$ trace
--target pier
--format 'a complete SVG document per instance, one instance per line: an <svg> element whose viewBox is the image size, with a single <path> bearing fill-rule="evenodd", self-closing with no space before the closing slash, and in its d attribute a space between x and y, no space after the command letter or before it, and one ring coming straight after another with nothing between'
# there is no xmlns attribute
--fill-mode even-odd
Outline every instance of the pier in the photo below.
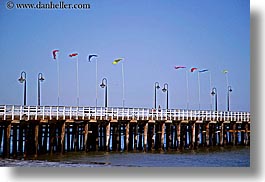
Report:
<svg viewBox="0 0 265 182"><path fill-rule="evenodd" d="M200 147L235 145L250 145L250 112L199 110L165 109L131 108L103 107L81 107L59 106L32 106L0 105L0 148L1 156L5 158L16 157L20 156L25 157L29 156L50 153L50 154L76 151L141 151L145 152L152 151L170 151L186 149L196 149Z"/></svg>

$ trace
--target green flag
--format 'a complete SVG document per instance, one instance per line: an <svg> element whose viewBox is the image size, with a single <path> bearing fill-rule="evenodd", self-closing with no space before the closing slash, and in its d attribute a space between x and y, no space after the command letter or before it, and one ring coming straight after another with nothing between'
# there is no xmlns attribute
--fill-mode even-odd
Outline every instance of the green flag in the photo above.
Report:
<svg viewBox="0 0 265 182"><path fill-rule="evenodd" d="M223 70L224 75L225 74L228 73L228 70Z"/></svg>

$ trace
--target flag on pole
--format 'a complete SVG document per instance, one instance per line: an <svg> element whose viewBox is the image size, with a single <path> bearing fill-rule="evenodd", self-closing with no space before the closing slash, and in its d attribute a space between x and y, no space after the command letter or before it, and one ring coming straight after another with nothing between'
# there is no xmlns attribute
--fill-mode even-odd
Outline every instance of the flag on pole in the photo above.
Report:
<svg viewBox="0 0 265 182"><path fill-rule="evenodd" d="M116 64L122 60L122 58L119 58L115 60L111 63L115 65Z"/></svg>
<svg viewBox="0 0 265 182"><path fill-rule="evenodd" d="M191 72L193 72L199 68L191 68Z"/></svg>
<svg viewBox="0 0 265 182"><path fill-rule="evenodd" d="M94 57L99 57L96 55L89 55L87 59L88 59L89 62L91 62L91 58Z"/></svg>
<svg viewBox="0 0 265 182"><path fill-rule="evenodd" d="M53 57L53 59L56 59L57 53L58 52L60 51L58 50L54 50L52 51Z"/></svg>
<svg viewBox="0 0 265 182"><path fill-rule="evenodd" d="M207 70L209 69L205 69L198 71L201 73L209 71Z"/></svg>
<svg viewBox="0 0 265 182"><path fill-rule="evenodd" d="M223 70L224 75L225 74L228 73L228 70Z"/></svg>
<svg viewBox="0 0 265 182"><path fill-rule="evenodd" d="M176 69L185 68L187 67L183 66L175 66L174 68Z"/></svg>
<svg viewBox="0 0 265 182"><path fill-rule="evenodd" d="M78 53L73 53L68 55L70 56L68 57L74 57L78 55Z"/></svg>

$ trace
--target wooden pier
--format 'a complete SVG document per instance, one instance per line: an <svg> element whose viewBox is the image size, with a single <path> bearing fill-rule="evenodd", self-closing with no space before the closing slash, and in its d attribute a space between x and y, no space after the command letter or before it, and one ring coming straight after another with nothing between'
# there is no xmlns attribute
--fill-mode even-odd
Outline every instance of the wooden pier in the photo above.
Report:
<svg viewBox="0 0 265 182"><path fill-rule="evenodd" d="M196 149L199 147L234 145L250 145L250 112L245 112L198 110L190 110L168 109L157 110L144 108L124 108L94 107L32 106L2 105L0 108L0 152L2 157L10 157L15 158L19 156L25 157L34 155L50 153L62 153L73 151L169 151L187 149Z"/></svg>

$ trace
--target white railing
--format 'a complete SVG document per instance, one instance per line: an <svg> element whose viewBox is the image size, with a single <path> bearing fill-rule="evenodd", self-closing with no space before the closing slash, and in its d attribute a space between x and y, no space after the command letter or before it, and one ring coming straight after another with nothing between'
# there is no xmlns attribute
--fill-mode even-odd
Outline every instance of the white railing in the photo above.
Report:
<svg viewBox="0 0 265 182"><path fill-rule="evenodd" d="M135 108L97 107L88 107L54 106L28 106L6 105L0 105L0 121L7 120L68 120L66 119L75 120L161 120L184 121L182 120L191 121L225 121L246 122L250 122L250 113L248 112L219 111L203 110L197 110L165 109L157 110L145 108Z"/></svg>

